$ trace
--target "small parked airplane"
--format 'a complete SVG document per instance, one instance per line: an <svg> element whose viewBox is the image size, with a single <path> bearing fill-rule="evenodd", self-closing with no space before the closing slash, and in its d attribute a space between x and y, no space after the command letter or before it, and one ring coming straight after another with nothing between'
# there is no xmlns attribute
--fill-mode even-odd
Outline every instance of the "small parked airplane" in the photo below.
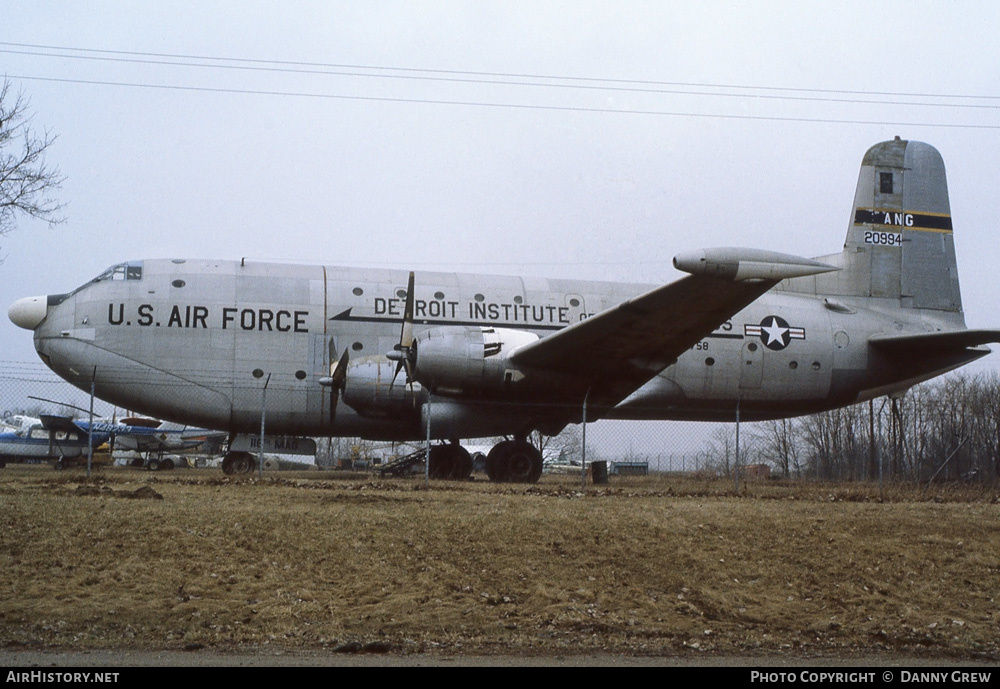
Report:
<svg viewBox="0 0 1000 689"><path fill-rule="evenodd" d="M33 332L37 353L60 377L114 404L157 417L240 433L258 433L264 414L268 433L310 436L354 436L387 440L452 439L432 450L430 460L438 475L469 476L471 457L455 439L507 435L487 455L487 472L493 480L535 481L541 472L542 457L526 439L532 430L554 435L568 424L603 419L759 420L818 412L901 391L988 354L985 343L1000 342L1000 330L967 330L963 316L944 163L933 146L898 139L875 145L864 155L845 244L839 253L813 260L760 249L708 249L675 256L674 266L690 275L662 286L428 272L416 277L401 271L212 260L146 260L118 264L72 292L18 300L8 310L12 322ZM251 471L254 459L247 453L230 453L223 462L227 470Z"/></svg>
<svg viewBox="0 0 1000 689"><path fill-rule="evenodd" d="M35 462L54 460L56 469L64 468L87 453L90 439L87 431L77 426L67 417L43 415L38 418L23 416L13 417L17 425L0 433L0 469L10 462ZM97 432L96 428L93 441L95 448L101 446L110 438L110 434Z"/></svg>
<svg viewBox="0 0 1000 689"><path fill-rule="evenodd" d="M87 453L91 438L89 421L72 419L68 416L43 415L39 417L15 416L9 430L0 433L0 469L10 462L55 460L55 469L62 469L81 460ZM120 423L96 418L93 424L93 447L96 451L107 443L113 443L117 449L146 453L184 452L212 443L218 448L226 435L200 428L190 428L152 419L127 419ZM164 465L157 459L155 467Z"/></svg>

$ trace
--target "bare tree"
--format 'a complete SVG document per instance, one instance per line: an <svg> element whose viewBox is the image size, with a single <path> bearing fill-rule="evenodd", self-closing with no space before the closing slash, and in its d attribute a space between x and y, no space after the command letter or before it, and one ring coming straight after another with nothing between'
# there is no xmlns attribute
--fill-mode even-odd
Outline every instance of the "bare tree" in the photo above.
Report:
<svg viewBox="0 0 1000 689"><path fill-rule="evenodd" d="M580 457L582 448L582 430L580 426L570 424L555 436L547 436L537 431L531 434L530 441L542 454L544 459L575 460Z"/></svg>
<svg viewBox="0 0 1000 689"><path fill-rule="evenodd" d="M60 212L63 206L53 198L53 193L59 188L64 179L57 168L49 167L45 161L45 154L57 138L46 130L40 137L31 127L31 118L28 112L29 101L20 93L14 94L9 81L5 80L0 88L0 236L4 236L15 228L18 214L46 221L51 225L65 221Z"/></svg>
<svg viewBox="0 0 1000 689"><path fill-rule="evenodd" d="M755 436L760 451L764 460L774 464L784 478L789 478L793 470L798 474L801 470L799 455L798 428L795 420L785 418L768 421L757 425Z"/></svg>
<svg viewBox="0 0 1000 689"><path fill-rule="evenodd" d="M713 431L710 442L704 452L703 458L705 467L718 471L724 475L730 475L735 462L736 446L736 440L735 425L729 424L722 424Z"/></svg>

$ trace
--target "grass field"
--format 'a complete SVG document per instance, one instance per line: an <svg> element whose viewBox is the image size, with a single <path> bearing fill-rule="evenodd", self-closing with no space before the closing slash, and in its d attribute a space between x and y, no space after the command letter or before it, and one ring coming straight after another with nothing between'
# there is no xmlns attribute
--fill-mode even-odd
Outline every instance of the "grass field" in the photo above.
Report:
<svg viewBox="0 0 1000 689"><path fill-rule="evenodd" d="M544 477L536 486L503 486L485 482L435 483L425 490L422 479L381 480L322 472L275 474L262 480L225 477L213 470L185 470L156 474L124 468L105 468L89 481L82 472L10 465L0 472L0 646L31 648L334 648L350 643L393 652L506 653L769 653L790 655L900 653L941 658L1000 659L1000 490L996 487L932 487L815 484L751 483L735 496L731 480L651 477L622 478L581 492L578 476Z"/></svg>

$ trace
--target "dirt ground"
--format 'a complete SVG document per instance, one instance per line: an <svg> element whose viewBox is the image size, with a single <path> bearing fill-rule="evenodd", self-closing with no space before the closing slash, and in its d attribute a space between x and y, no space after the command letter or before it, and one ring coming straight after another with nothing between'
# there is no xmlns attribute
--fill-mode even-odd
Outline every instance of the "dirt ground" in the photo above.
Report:
<svg viewBox="0 0 1000 689"><path fill-rule="evenodd" d="M737 496L730 480L635 477L581 490L578 477L546 477L536 486L504 486L478 481L424 485L421 479L384 480L319 472L236 479L208 470L178 470L165 474L107 467L89 481L82 472L10 465L0 472L0 645L5 659L32 661L21 653L110 653L156 665L155 658L241 658L300 664L393 664L398 661L461 663L568 659L605 658L657 664L748 658L763 664L886 662L1000 663L1000 504L996 487L933 487L766 483L744 485Z"/></svg>

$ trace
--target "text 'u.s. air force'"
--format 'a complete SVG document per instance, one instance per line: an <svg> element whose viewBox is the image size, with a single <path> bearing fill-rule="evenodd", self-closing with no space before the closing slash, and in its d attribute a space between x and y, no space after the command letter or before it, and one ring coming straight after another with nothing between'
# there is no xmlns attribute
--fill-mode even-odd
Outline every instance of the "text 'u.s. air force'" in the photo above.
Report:
<svg viewBox="0 0 1000 689"><path fill-rule="evenodd" d="M159 311L151 304L140 304L131 314L124 303L109 303L108 308L108 324L119 326L128 326L180 328L203 328L216 327L226 330L238 330L262 332L282 332L309 333L306 323L310 311L278 308L249 308L227 307L213 309L199 305L173 305Z"/></svg>

